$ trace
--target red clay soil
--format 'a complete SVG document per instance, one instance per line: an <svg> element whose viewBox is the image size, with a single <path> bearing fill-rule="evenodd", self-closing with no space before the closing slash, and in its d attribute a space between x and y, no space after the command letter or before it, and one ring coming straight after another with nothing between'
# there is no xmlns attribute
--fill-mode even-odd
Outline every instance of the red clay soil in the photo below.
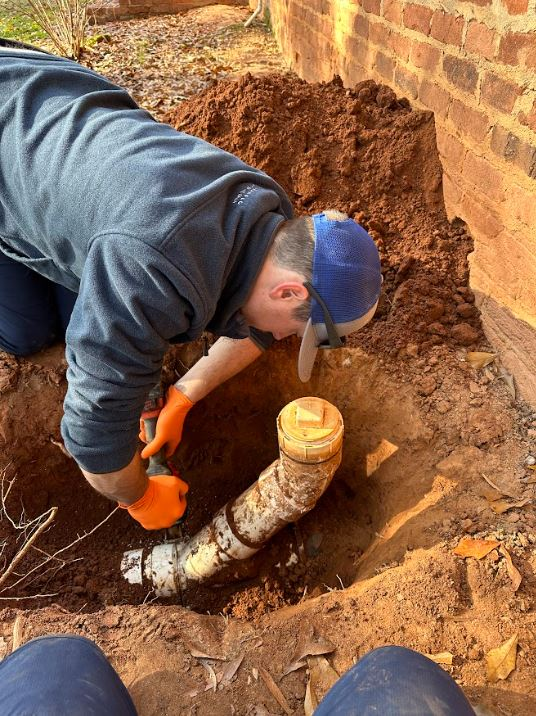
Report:
<svg viewBox="0 0 536 716"><path fill-rule="evenodd" d="M122 510L61 556L70 563L53 560L15 585L44 555L32 548L0 588L1 598L12 597L2 612L5 645L49 631L73 631L91 636L104 648L128 684L141 714L262 714L282 712L257 671L263 666L276 678L292 713L302 714L307 672L303 668L281 677L291 660L300 634L313 629L334 644L330 662L340 674L372 647L387 643L404 644L425 653L452 652L453 666L446 666L473 699L508 714L534 714L534 619L536 523L530 453L536 415L512 395L512 383L496 361L479 371L466 361L467 351L488 350L468 283L467 255L473 245L463 223L446 220L432 114L415 111L390 90L369 80L348 91L338 82L310 86L290 74L224 81L185 103L167 118L175 128L197 134L274 176L288 192L298 213L333 208L350 214L370 231L380 248L385 281L381 306L374 322L353 338L348 348L324 357L306 389L295 376L296 343L288 341L193 409L175 461L191 486L187 534L193 535L226 500L242 492L277 455L275 417L285 403L301 394L317 394L334 402L344 415L346 430L343 464L319 505L295 527L288 526L250 563L228 574L222 586L201 587L185 596L190 611L125 584L118 569L122 551L163 539L143 532ZM0 354L0 441L6 480L17 478L5 503L10 515L18 520L22 503L30 519L58 505L54 523L35 545L51 554L90 530L110 513L110 505L88 487L58 445L65 367L60 346L29 361ZM498 539L506 546L523 578L515 591L505 556L497 551L482 560L457 558L451 551L465 535ZM487 683L484 655L516 632L520 641L516 667L507 682ZM195 345L170 352L164 373L168 382L197 359L200 348ZM25 540L5 517L0 523L6 566ZM234 677L223 666L243 654L244 659ZM499 497L506 496L507 507L497 514ZM194 656L201 650L216 660Z"/></svg>

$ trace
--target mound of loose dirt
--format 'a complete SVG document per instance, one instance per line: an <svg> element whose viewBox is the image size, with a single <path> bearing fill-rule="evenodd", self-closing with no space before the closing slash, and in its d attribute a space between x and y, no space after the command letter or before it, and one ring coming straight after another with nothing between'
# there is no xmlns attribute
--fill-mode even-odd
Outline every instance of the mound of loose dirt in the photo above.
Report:
<svg viewBox="0 0 536 716"><path fill-rule="evenodd" d="M338 405L346 422L343 463L329 489L313 512L283 531L250 562L230 572L221 586L203 586L185 596L189 610L155 601L153 593L129 588L118 573L122 551L163 539L146 533L120 510L85 539L30 574L44 553L31 549L0 589L1 598L12 597L2 613L5 645L45 632L68 631L85 634L101 644L129 685L141 713L261 714L280 708L258 674L261 666L275 677L293 713L301 714L307 676L304 668L281 677L291 660L300 634L310 630L332 641L335 649L330 661L340 673L374 646L395 642L430 654L449 650L454 656L450 670L472 698L500 706L503 713L533 714L534 618L536 520L532 505L534 488L525 461L530 448L526 439L536 414L515 400L498 364L476 371L465 359L468 348L486 349L467 279L466 256L472 244L463 224L447 222L441 197L441 176L431 115L414 111L387 88L368 81L348 91L338 82L309 86L291 75L223 81L167 117L174 126L206 138L274 176L289 193L298 212L337 208L358 219L371 233L380 247L385 278L383 303L375 322L354 337L351 346L323 357L309 385L299 384L295 371L296 345L290 340L193 408L175 461L191 486L186 536L192 535L229 499L243 491L277 455L275 417L285 403L309 391ZM58 505L56 520L35 546L51 555L97 525L109 513L109 505L88 487L61 448L59 430L65 370L60 347L29 360L0 356L0 441L6 480L17 479L3 503L15 521L0 520L0 544L7 565L25 540L16 524L23 505L30 519ZM520 637L517 667L505 686L486 686L484 654L515 633ZM499 539L508 550L523 579L516 591L506 556L496 550L482 561L453 556L452 549L467 535ZM199 345L171 351L165 368L168 382L200 355ZM243 655L236 677L227 677L222 665Z"/></svg>
<svg viewBox="0 0 536 716"><path fill-rule="evenodd" d="M222 81L201 96L184 103L166 118L174 127L199 136L235 154L274 177L288 193L298 213L312 213L328 208L344 211L368 229L380 248L384 279L383 299L374 322L354 338L354 344L395 355L421 345L424 350L438 344L472 346L482 339L473 294L469 288L466 257L473 244L462 224L449 225L442 200L442 172L436 149L433 114L412 110L405 99L398 100L392 90L369 79L348 91L337 78L328 84L308 84L291 74L254 77L248 74L237 80Z"/></svg>

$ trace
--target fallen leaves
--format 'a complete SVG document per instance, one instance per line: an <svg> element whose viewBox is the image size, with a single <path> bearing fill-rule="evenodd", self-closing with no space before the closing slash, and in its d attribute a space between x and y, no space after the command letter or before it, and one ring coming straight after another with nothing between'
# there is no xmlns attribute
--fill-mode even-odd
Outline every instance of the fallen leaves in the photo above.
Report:
<svg viewBox="0 0 536 716"><path fill-rule="evenodd" d="M466 355L466 362L470 364L474 369L478 370L483 368L491 363L496 358L495 354L486 352L468 352Z"/></svg>
<svg viewBox="0 0 536 716"><path fill-rule="evenodd" d="M288 716L292 716L292 711L286 699L270 674L265 668L259 667L259 672L262 679L265 684L272 695L279 704L283 710Z"/></svg>
<svg viewBox="0 0 536 716"><path fill-rule="evenodd" d="M449 665L449 666L453 664L453 654L449 652L441 652L436 654L423 654L428 658L438 664Z"/></svg>
<svg viewBox="0 0 536 716"><path fill-rule="evenodd" d="M501 498L497 500L489 501L489 505L492 510L497 514L502 514L513 508L520 508L528 504L531 500L527 498L515 501L516 502L509 501Z"/></svg>
<svg viewBox="0 0 536 716"><path fill-rule="evenodd" d="M318 656L330 653L335 650L335 646L328 640L321 636L316 636L311 624L308 629L303 631L300 636L290 663L288 667L282 672L281 678L295 670L307 666L307 657L312 656Z"/></svg>
<svg viewBox="0 0 536 716"><path fill-rule="evenodd" d="M512 582L514 589L515 593L518 589L522 581L522 577L519 571L514 565L511 556L506 548L501 544L499 551L505 558L507 570L509 576Z"/></svg>
<svg viewBox="0 0 536 716"><path fill-rule="evenodd" d="M486 654L487 678L491 683L506 679L515 668L516 662L518 639L517 633L500 646L491 650Z"/></svg>
<svg viewBox="0 0 536 716"><path fill-rule="evenodd" d="M486 540L463 537L453 551L455 555L460 556L464 558L469 557L474 557L477 559L482 559L490 552L501 544L498 540Z"/></svg>
<svg viewBox="0 0 536 716"><path fill-rule="evenodd" d="M514 565L510 554L506 548L500 541L492 540L477 539L468 537L463 537L453 551L454 554L463 558L472 557L481 560L492 552L498 547L501 555L505 558L506 568L508 574L512 582L515 592L519 589L522 579L521 573ZM494 561L497 560L497 552L494 552Z"/></svg>
<svg viewBox="0 0 536 716"><path fill-rule="evenodd" d="M304 708L305 716L312 716L318 705L324 696L339 678L339 674L335 670L323 656L316 656L314 657L308 657L309 675L304 702Z"/></svg>

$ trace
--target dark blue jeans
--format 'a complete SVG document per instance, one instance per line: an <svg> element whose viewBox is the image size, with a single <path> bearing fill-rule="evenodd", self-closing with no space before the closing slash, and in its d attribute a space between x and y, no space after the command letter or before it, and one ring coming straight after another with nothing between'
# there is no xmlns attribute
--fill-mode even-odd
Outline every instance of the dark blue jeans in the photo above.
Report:
<svg viewBox="0 0 536 716"><path fill-rule="evenodd" d="M126 688L99 648L88 639L72 635L39 637L23 645L0 663L0 713L5 716L137 716L137 712Z"/></svg>
<svg viewBox="0 0 536 716"><path fill-rule="evenodd" d="M402 647L389 646L376 649L368 653L336 682L316 709L314 716L476 716L474 711L462 691L448 673L422 654Z"/></svg>
<svg viewBox="0 0 536 716"><path fill-rule="evenodd" d="M63 338L76 300L76 294L62 286L56 284L0 252L0 349L15 355L28 355L36 352Z"/></svg>

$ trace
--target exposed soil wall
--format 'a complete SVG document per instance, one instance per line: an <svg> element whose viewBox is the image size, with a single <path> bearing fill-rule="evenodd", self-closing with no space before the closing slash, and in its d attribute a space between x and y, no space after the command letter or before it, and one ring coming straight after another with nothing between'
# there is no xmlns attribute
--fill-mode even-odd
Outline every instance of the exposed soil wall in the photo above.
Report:
<svg viewBox="0 0 536 716"><path fill-rule="evenodd" d="M338 0L267 0L272 26L291 68L308 81L330 80L337 73L348 88L369 77L380 81L411 99L413 104L434 111L438 146L443 167L443 192L449 217L459 216L468 224L476 243L470 261L470 282L482 312L484 328L527 399L536 404L536 154L536 16L534 0L478 0L474 2L381 0L365 0L349 3Z"/></svg>

